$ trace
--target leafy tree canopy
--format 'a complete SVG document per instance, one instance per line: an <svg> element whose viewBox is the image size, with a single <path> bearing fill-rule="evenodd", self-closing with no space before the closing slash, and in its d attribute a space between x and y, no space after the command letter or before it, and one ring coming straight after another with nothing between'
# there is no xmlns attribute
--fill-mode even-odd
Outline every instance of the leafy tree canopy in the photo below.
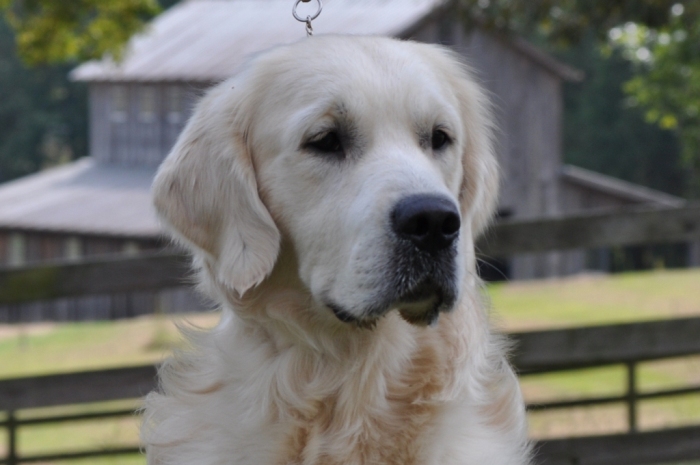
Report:
<svg viewBox="0 0 700 465"><path fill-rule="evenodd" d="M551 42L561 45L570 45L578 42L593 29L600 39L605 39L609 30L622 24L633 22L641 24L653 29L665 27L672 21L674 5L685 2L677 0L460 0L460 4L468 17L484 25L504 31L512 31L529 36L535 31Z"/></svg>
<svg viewBox="0 0 700 465"><path fill-rule="evenodd" d="M0 182L31 173L48 166L64 163L87 154L87 93L84 84L68 82L67 75L72 66L67 64L45 65L27 69L19 58L12 30L0 16Z"/></svg>
<svg viewBox="0 0 700 465"><path fill-rule="evenodd" d="M146 21L159 12L160 8L157 0L0 0L0 9L4 10L7 21L15 30L17 47L25 62L31 65L70 61L83 61L109 54L118 59L121 55L124 43L135 33L142 29Z"/></svg>
<svg viewBox="0 0 700 465"><path fill-rule="evenodd" d="M611 45L621 50L626 58L635 64L637 72L634 77L625 83L624 89L631 98L631 103L642 106L646 111L647 120L664 128L678 131L682 144L683 159L686 165L693 167L700 174L700 2L689 3L688 7L679 3L673 6L671 21L662 27L652 28L642 24L630 23L611 29L609 33Z"/></svg>

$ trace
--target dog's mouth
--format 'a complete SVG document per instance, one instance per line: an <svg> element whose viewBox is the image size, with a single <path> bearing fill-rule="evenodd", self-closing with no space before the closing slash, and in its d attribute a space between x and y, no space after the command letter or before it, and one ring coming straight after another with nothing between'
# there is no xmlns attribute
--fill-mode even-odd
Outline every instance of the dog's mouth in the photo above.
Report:
<svg viewBox="0 0 700 465"><path fill-rule="evenodd" d="M336 318L342 322L350 324L362 329L372 329L376 326L377 322L383 315L376 315L371 313L367 316L356 316L351 312L334 303L326 302L326 306L331 309Z"/></svg>
<svg viewBox="0 0 700 465"><path fill-rule="evenodd" d="M456 299L455 293L431 280L427 278L397 297L393 297L387 304L357 313L350 311L335 303L326 302L326 306L331 310L338 320L362 328L374 328L379 320L390 311L396 309L404 320L411 324L418 326L428 326L433 325L437 322L440 313L451 310Z"/></svg>
<svg viewBox="0 0 700 465"><path fill-rule="evenodd" d="M398 299L397 307L399 312L403 319L409 323L420 326L426 326L435 324L437 322L440 312L448 310L452 306L454 299L449 299L448 305L445 305L446 293L444 289L430 280L423 282Z"/></svg>

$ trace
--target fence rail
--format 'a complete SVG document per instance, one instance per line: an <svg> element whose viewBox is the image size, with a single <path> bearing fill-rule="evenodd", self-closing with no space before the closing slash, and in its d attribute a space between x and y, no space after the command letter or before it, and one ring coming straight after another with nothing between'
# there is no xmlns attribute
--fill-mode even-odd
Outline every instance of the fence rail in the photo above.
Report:
<svg viewBox="0 0 700 465"><path fill-rule="evenodd" d="M78 262L69 262L59 261L19 267L0 267L0 304L12 304L61 298L135 291L156 290L183 286L189 282L189 260L183 255L168 253L151 253L134 257L112 256L88 259Z"/></svg>
<svg viewBox="0 0 700 465"><path fill-rule="evenodd" d="M600 397L535 404L527 407L532 410L538 410L619 403L625 403L628 407L630 432L636 432L637 405L640 400L700 392L700 386L651 392L639 392L635 380L635 368L637 363L665 358L700 354L700 318L657 321L606 326L517 333L511 335L516 345L513 362L517 370L524 376L566 370L621 364L629 367L628 392L620 396ZM78 457L77 453L25 457L18 455L16 445L16 432L18 428L40 423L53 423L119 416L133 415L130 410L115 410L85 414L39 417L23 420L16 417L15 412L33 408L124 399L138 399L156 387L156 366L145 366L5 380L0 380L0 409L9 412L9 418L0 424L10 431L8 449L10 458L0 462L10 465L49 460L65 460ZM539 462L544 465L585 463L598 464L655 463L639 457L639 448L607 447L623 436L604 436L600 437L542 441L538 444ZM663 459L676 460L700 459L700 426L657 432L635 433L624 441L644 444L671 444L669 455ZM132 454L138 451L138 446L127 448L81 452L85 456L96 457L102 455ZM686 439L691 432L695 434L695 443ZM658 452L643 457L657 458ZM597 458L592 459L588 452L595 452Z"/></svg>
<svg viewBox="0 0 700 465"><path fill-rule="evenodd" d="M582 248L696 241L700 241L700 203L696 202L681 208L640 207L621 210L609 210L562 217L542 218L530 220L503 220L497 223L478 244L478 250L488 256L508 256L519 253L541 252Z"/></svg>
<svg viewBox="0 0 700 465"><path fill-rule="evenodd" d="M637 380L638 364L642 362L700 354L700 317L593 327L516 333L511 335L517 346L513 361L521 376L619 364L626 367L626 391L623 395L592 397L541 403L528 406L530 410L547 410L618 403L626 403L629 432L636 432L638 428L638 403L643 400L700 393L700 385L674 389L659 390L651 392L639 392Z"/></svg>
<svg viewBox="0 0 700 465"><path fill-rule="evenodd" d="M478 245L479 252L489 256L508 256L516 253L535 252L576 248L592 248L607 245L631 245L645 243L700 241L700 202L681 208L642 208L620 211L610 211L566 217L529 220L507 220L497 223ZM112 257L88 259L80 262L55 262L29 266L0 268L0 304L10 304L79 296L172 288L186 285L191 281L188 259L183 255L171 253L156 253L130 257Z"/></svg>
<svg viewBox="0 0 700 465"><path fill-rule="evenodd" d="M630 434L542 441L538 443L538 462L543 465L583 464L598 465L618 465L700 459L700 426L653 432L637 432L637 408L640 400L700 392L700 385L652 392L639 392L637 385L637 365L641 362L666 358L700 354L700 318L512 334L517 346L513 362L522 376L616 364L627 366L627 391L621 395L548 402L528 406L532 410L540 410L621 403L627 404ZM480 251L491 256L507 256L516 253L650 243L700 241L700 203L681 208L647 208L527 221L503 221L493 227L490 234L478 244ZM16 413L26 409L123 399L137 399L156 387L155 366L138 367L6 380L0 380L0 407L7 415L0 425L8 430L8 455L0 464L8 465L136 453L138 446L37 456L21 456L17 450L17 429L35 424L63 422L131 415L129 410L114 410L87 414L63 415L24 419ZM28 267L0 269L0 304L11 304L59 298L129 291L165 289L185 285L189 281L187 257L175 254L153 254L130 258L103 258L74 263L51 263Z"/></svg>

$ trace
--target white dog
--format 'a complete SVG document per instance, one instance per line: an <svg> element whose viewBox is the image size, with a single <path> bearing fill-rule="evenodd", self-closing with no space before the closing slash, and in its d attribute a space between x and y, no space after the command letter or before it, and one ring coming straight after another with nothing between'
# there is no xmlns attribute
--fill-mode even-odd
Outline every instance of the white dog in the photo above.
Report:
<svg viewBox="0 0 700 465"><path fill-rule="evenodd" d="M440 47L376 37L320 36L272 49L252 59L237 76L213 88L202 100L173 150L159 170L153 189L157 211L172 235L191 250L204 292L221 303L224 315L215 330L190 336L191 347L168 360L160 371L161 389L147 398L143 437L150 465L421 464L521 465L530 462L524 408L517 381L504 356L504 341L491 333L475 270L474 239L490 220L499 180L491 142L491 121L485 97L455 55Z"/></svg>

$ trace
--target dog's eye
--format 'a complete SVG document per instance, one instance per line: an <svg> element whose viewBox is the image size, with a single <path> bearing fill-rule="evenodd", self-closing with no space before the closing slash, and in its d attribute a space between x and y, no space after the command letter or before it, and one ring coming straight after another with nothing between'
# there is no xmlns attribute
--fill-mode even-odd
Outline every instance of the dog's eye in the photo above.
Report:
<svg viewBox="0 0 700 465"><path fill-rule="evenodd" d="M306 146L313 149L323 153L337 153L342 152L343 148L341 143L340 138L335 131L330 131L324 134L323 137L307 142Z"/></svg>
<svg viewBox="0 0 700 465"><path fill-rule="evenodd" d="M444 148L451 143L451 138L447 134L447 133L439 129L437 129L432 132L431 145L433 150L440 150Z"/></svg>

